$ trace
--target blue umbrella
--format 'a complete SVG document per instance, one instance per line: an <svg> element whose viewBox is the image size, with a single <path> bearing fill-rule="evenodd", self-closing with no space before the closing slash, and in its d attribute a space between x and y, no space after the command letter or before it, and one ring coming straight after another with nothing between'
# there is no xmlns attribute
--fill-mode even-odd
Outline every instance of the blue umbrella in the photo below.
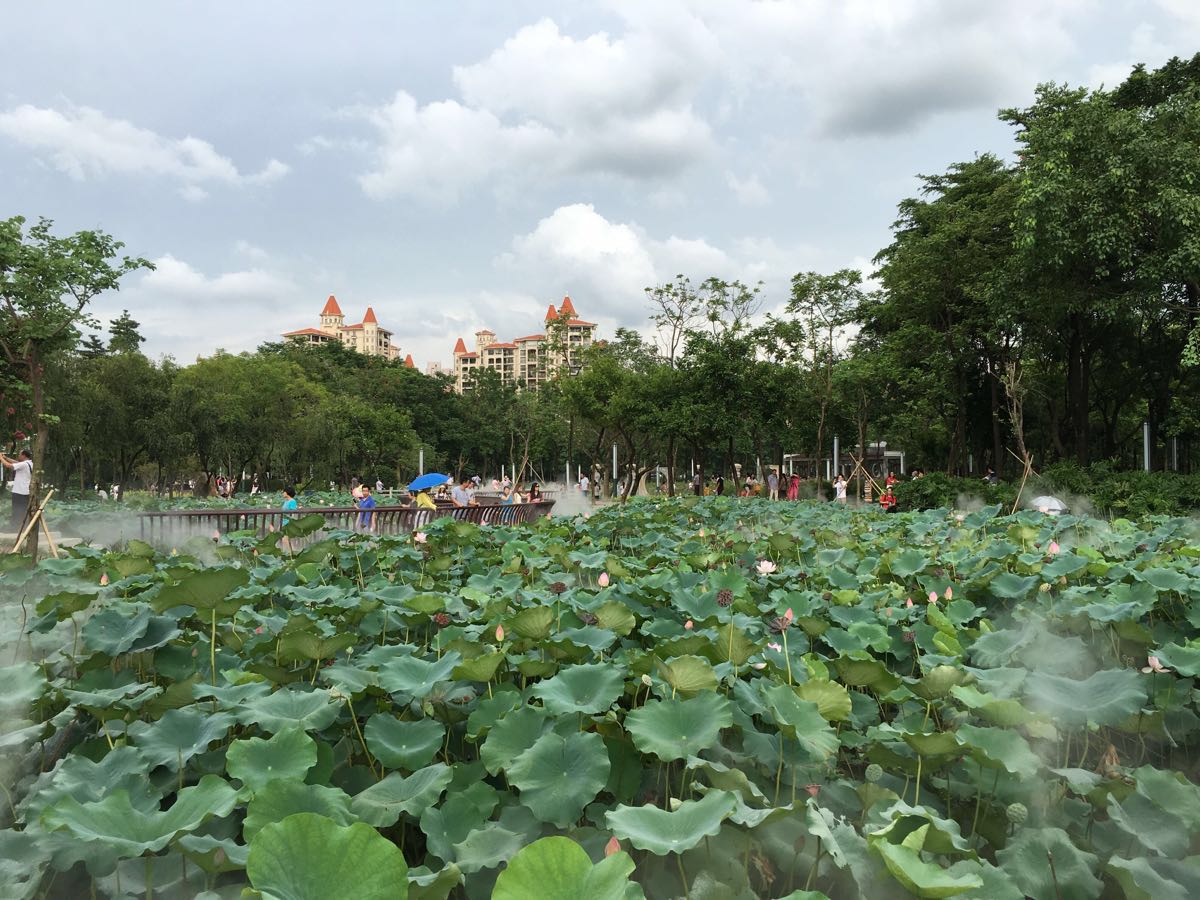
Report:
<svg viewBox="0 0 1200 900"><path fill-rule="evenodd" d="M419 476L408 485L408 491L418 491L427 489L445 484L451 480L450 476L444 474L434 473L428 473L423 475Z"/></svg>

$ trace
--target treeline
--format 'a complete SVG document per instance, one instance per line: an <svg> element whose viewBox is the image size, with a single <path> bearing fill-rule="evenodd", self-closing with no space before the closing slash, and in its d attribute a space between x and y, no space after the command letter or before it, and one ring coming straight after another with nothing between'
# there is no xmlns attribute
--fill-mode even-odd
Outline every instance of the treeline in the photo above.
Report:
<svg viewBox="0 0 1200 900"><path fill-rule="evenodd" d="M415 474L422 450L426 468L489 477L514 468L526 478L560 478L567 464L608 480L616 444L619 480L628 492L663 466L668 484L687 479L693 463L732 478L796 454L820 476L835 433L848 453L884 441L911 465L962 477L992 467L1005 477L1069 460L1082 472L1140 468L1147 422L1154 469L1196 468L1200 399L1200 65L1199 56L1149 71L1139 65L1117 89L1093 91L1044 84L1031 107L999 113L1016 131L1013 158L985 153L922 179L921 195L901 201L891 243L877 254L876 290L855 270L795 275L787 303L764 316L759 287L712 278L695 285L684 275L646 290L653 329L622 331L592 350L581 373L524 393L484 372L470 394L454 395L447 380L341 349L267 345L248 355L219 354L187 366L145 358L135 323L126 315L112 324L109 344L87 337L86 300L147 261L115 258L120 245L98 232L53 239L45 222L23 235L19 218L0 223L0 271L37 274L0 280L7 307L0 307L0 377L10 434L17 443L36 432L35 462L58 483L208 484L220 473L318 485L357 477L395 483Z"/></svg>

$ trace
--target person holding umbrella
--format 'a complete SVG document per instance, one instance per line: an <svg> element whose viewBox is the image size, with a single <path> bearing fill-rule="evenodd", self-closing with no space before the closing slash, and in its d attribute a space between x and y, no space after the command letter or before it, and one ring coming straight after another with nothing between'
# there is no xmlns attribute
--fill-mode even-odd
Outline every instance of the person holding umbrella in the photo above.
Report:
<svg viewBox="0 0 1200 900"><path fill-rule="evenodd" d="M436 510L436 504L428 492L432 488L444 485L451 480L450 476L438 473L429 473L419 476L408 485L408 491L416 494L416 507L423 509Z"/></svg>

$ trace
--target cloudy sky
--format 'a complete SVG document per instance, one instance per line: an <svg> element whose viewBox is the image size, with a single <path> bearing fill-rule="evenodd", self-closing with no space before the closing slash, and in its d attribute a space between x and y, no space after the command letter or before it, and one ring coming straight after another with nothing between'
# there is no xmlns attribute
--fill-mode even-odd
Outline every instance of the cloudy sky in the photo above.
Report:
<svg viewBox="0 0 1200 900"><path fill-rule="evenodd" d="M6 11L0 69L0 215L48 216L62 229L103 228L158 265L96 305L105 318L127 306L144 327L148 351L189 361L216 348L244 351L289 329L313 325L326 296L335 292L351 322L370 304L418 364L450 360L454 339L487 325L506 339L538 330L546 305L569 292L581 314L604 327L641 326L647 317L642 288L677 274L763 280L768 303L781 303L794 272L864 266L886 242L897 201L915 192L915 178L982 151L1010 152L1012 134L994 117L997 107L1028 104L1039 81L1115 85L1138 60L1152 65L1200 50L1200 3L1190 0L620 0L599 3L466 0L451 4L363 0L342 6L314 0L95 3L62 1L13 5Z"/></svg>

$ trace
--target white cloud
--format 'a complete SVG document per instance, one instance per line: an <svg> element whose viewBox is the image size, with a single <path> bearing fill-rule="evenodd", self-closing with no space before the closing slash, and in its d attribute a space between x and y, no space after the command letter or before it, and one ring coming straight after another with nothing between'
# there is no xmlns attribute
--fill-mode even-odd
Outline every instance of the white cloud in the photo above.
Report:
<svg viewBox="0 0 1200 900"><path fill-rule="evenodd" d="M119 175L151 175L176 179L182 183L181 192L186 199L195 201L207 196L200 184L263 184L278 180L290 171L288 166L272 158L258 173L242 173L228 157L222 155L208 142L190 136L179 139L168 138L126 120L109 117L99 110L84 106L68 106L62 110L25 104L0 113L0 134L19 144L46 154L54 166L76 181L83 181L90 176Z"/></svg>
<svg viewBox="0 0 1200 900"><path fill-rule="evenodd" d="M155 270L144 274L141 283L141 289L152 291L164 297L194 300L200 299L211 300L235 298L260 300L277 298L295 289L288 279L261 269L253 269L223 273L214 277L206 276L186 262L168 254L154 260Z"/></svg>
<svg viewBox="0 0 1200 900"><path fill-rule="evenodd" d="M770 203L770 196L756 174L752 174L748 178L742 179L732 172L726 172L726 181L739 203L744 206L762 206Z"/></svg>

